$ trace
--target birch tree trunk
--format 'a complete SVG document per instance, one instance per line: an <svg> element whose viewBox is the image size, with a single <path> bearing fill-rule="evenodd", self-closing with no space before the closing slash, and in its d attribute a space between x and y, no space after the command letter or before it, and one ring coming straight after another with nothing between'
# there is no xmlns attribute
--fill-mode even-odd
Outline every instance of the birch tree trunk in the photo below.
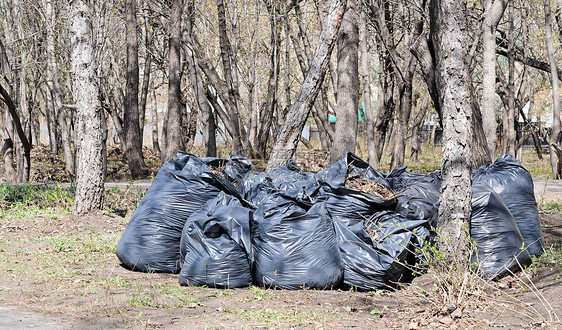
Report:
<svg viewBox="0 0 562 330"><path fill-rule="evenodd" d="M473 97L469 86L470 78L465 47L467 42L466 0L433 0L430 6L431 10L430 23L430 36L435 47L436 65L436 83L439 94L439 101L442 112L444 129L443 134L443 150L441 196L438 217L438 227L442 228L439 243L443 254L449 258L452 263L461 267L466 267L466 258L468 239L468 233L471 210L471 155L472 127L471 123L472 109L471 105Z"/></svg>
<svg viewBox="0 0 562 330"><path fill-rule="evenodd" d="M345 10L346 4L346 0L332 0L330 5L329 12L325 20L319 42L314 55L310 63L307 75L288 112L287 120L278 135L267 166L268 171L283 165L289 160L293 158L305 124L311 109L317 96L324 78L332 50L334 46Z"/></svg>
<svg viewBox="0 0 562 330"><path fill-rule="evenodd" d="M354 1L350 1L342 21L337 42L337 96L335 137L330 155L330 164L336 163L346 152L355 152L355 148L357 136L358 116L359 83L358 60L359 33L358 28L358 8Z"/></svg>
<svg viewBox="0 0 562 330"><path fill-rule="evenodd" d="M562 138L560 130L560 102L558 74L554 52L552 30L552 17L550 4L550 0L544 0L544 5L546 26L545 27L547 48L551 70L551 77L553 101L553 120L552 131L550 139L550 158L551 162L553 179L562 179Z"/></svg>
<svg viewBox="0 0 562 330"><path fill-rule="evenodd" d="M47 38L46 49L48 58L47 67L47 78L46 80L48 88L46 93L47 95L47 102L49 102L46 108L46 117L48 128L50 149L53 153L58 154L57 133L56 116L57 110L60 110L59 105L63 105L61 101L60 103L56 99L61 96L60 92L55 91L55 79L58 86L58 74L55 55L55 39L54 26L56 19L53 9L52 0L46 0L45 9L45 13L47 20L47 24L46 28L47 32Z"/></svg>
<svg viewBox="0 0 562 330"><path fill-rule="evenodd" d="M103 135L101 114L102 110L99 98L99 81L95 70L93 42L93 35L90 9L86 2L81 0L72 0L70 4L70 21L71 51L74 98L78 112L77 131L78 150L77 155L78 162L77 171L77 183L73 213L78 214L86 213L94 209L99 209L103 208L104 192L104 181L102 156L103 148Z"/></svg>

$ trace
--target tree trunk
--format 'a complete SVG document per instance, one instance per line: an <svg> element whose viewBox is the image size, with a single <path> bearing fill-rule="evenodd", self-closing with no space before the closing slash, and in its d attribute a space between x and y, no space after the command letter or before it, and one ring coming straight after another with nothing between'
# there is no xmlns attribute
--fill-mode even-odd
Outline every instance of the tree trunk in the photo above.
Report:
<svg viewBox="0 0 562 330"><path fill-rule="evenodd" d="M371 88L370 75L368 63L369 63L368 50L367 27L365 12L364 6L360 5L360 12L359 26L360 44L361 68L363 90L363 100L365 104L365 110L367 138L368 162L373 167L377 167L378 163L375 161L376 155L376 142L374 139L374 114L371 105Z"/></svg>
<svg viewBox="0 0 562 330"><path fill-rule="evenodd" d="M374 139L377 144L374 162L377 169L383 154L387 135L391 136L389 128L392 120L395 105L392 92L394 88L394 80L389 73L388 68L390 64L388 59L384 59L381 55L379 55L384 66L382 69L385 74L379 78L379 92L377 108L378 112L377 118L374 129Z"/></svg>
<svg viewBox="0 0 562 330"><path fill-rule="evenodd" d="M125 4L126 20L126 39L127 61L126 84L124 106L124 118L123 122L124 126L125 136L126 153L129 165L129 170L133 179L141 178L146 173L146 167L142 152L142 141L141 130L139 124L139 75L138 52L138 47L136 7L136 0L127 0Z"/></svg>
<svg viewBox="0 0 562 330"><path fill-rule="evenodd" d="M187 47L186 52L186 59L188 66L190 80L201 114L201 121L203 128L203 138L206 148L206 157L216 157L217 153L216 146L216 127L214 118L211 107L207 99L204 86L201 80L201 75L196 64L195 56L191 49L194 45L191 45L191 48ZM188 5L188 19L186 22L186 31L188 35L193 34L192 24L193 24L195 8L192 0ZM187 43L191 42L191 38L187 38Z"/></svg>
<svg viewBox="0 0 562 330"><path fill-rule="evenodd" d="M183 110L181 104L181 91L180 87L181 81L181 64L180 57L181 31L183 4L183 0L173 0L170 10L169 33L169 75L168 98L168 111L166 117L166 138L162 146L162 151L161 156L163 162L175 157L179 150L185 150L185 142L181 132L181 113Z"/></svg>
<svg viewBox="0 0 562 330"><path fill-rule="evenodd" d="M229 39L228 38L226 28L226 15L223 0L217 0L217 10L221 56L226 84L228 88L228 96L231 106L227 107L231 120L232 120L234 149L235 153L245 155L247 150L244 150L243 139L243 135L238 106L238 90L235 90L235 87L233 79L232 60L233 58Z"/></svg>
<svg viewBox="0 0 562 330"><path fill-rule="evenodd" d="M436 70L436 84L439 95L440 107L442 111L444 128L443 135L443 150L441 196L438 217L438 227L442 228L439 243L442 252L452 265L464 268L468 266L466 261L468 242L468 233L471 210L471 157L472 126L471 122L472 110L472 94L469 86L470 78L465 48L467 44L466 29L466 1L446 0L431 0L430 35L435 48Z"/></svg>
<svg viewBox="0 0 562 330"><path fill-rule="evenodd" d="M514 44L515 37L514 36L514 1L509 1L508 8L509 23L508 36L508 59L509 63L508 74L508 106L506 110L507 122L504 122L504 129L506 137L504 148L505 152L515 157L515 144L516 140L515 123L515 87L514 83L515 77Z"/></svg>
<svg viewBox="0 0 562 330"><path fill-rule="evenodd" d="M254 144L255 150L255 157L265 159L266 156L271 127L274 113L278 107L278 91L280 67L280 61L281 39L280 35L281 29L281 22L279 22L279 4L277 0L273 0L270 5L266 0L266 6L268 10L270 18L271 36L270 70L269 74L267 94L262 109L260 119L261 124L259 127L257 139Z"/></svg>
<svg viewBox="0 0 562 330"><path fill-rule="evenodd" d="M327 102L324 102L325 97L323 89L321 87L319 98L316 99L312 109L312 114L319 132L320 142L321 140L321 146L323 150L330 150L333 139L333 131L328 122ZM307 56L306 61L303 53L310 53L305 49L308 45L308 40L304 32L300 30L302 25L299 20L299 32L298 34L300 38L293 36L290 29L290 25L287 25L290 34L297 59L303 76L305 76L308 68L307 63L309 60ZM304 47L301 47L299 40L302 40Z"/></svg>
<svg viewBox="0 0 562 330"><path fill-rule="evenodd" d="M157 101L156 92L154 88L152 88L152 104L151 109L152 131L152 147L154 152L157 157L160 157L161 153L158 138L158 124L159 126L158 120Z"/></svg>
<svg viewBox="0 0 562 330"><path fill-rule="evenodd" d="M48 59L47 66L47 80L46 80L48 88L46 93L47 95L46 117L49 136L50 148L53 153L58 154L57 133L57 125L56 123L57 113L62 105L62 95L60 91L60 85L58 82L58 72L56 63L55 40L54 24L57 20L53 10L52 0L46 0L45 8L47 35L46 51ZM57 85L55 88L55 81L57 81Z"/></svg>
<svg viewBox="0 0 562 330"><path fill-rule="evenodd" d="M550 156L553 179L562 179L562 173L561 169L562 160L560 151L562 148L562 138L560 130L560 101L558 75L554 53L552 31L552 22L550 0L544 0L544 5L546 26L545 27L547 48L551 70L551 77L553 101L553 122L550 140Z"/></svg>
<svg viewBox="0 0 562 330"><path fill-rule="evenodd" d="M423 100L418 110L418 113L414 119L414 122L412 123L412 127L409 131L411 132L410 139L410 145L411 149L410 154L410 161L412 162L418 160L418 155L421 149L419 136L419 132L425 118L427 114L427 110L429 106L429 97L423 97Z"/></svg>
<svg viewBox="0 0 562 330"><path fill-rule="evenodd" d="M13 134L14 130L13 122L10 116L8 109L4 112L2 132L3 141L2 146L2 154L4 165L4 172L7 182L12 183L17 183L17 175L13 157L14 145L13 140L10 134Z"/></svg>
<svg viewBox="0 0 562 330"><path fill-rule="evenodd" d="M278 135L267 166L268 171L283 165L289 160L294 157L295 151L310 111L321 87L333 47L337 38L338 32L345 9L346 4L346 0L332 0L330 6L329 12L323 25L323 29L314 55L310 63L307 75L295 99L288 112L287 120Z"/></svg>
<svg viewBox="0 0 562 330"><path fill-rule="evenodd" d="M74 0L70 2L70 20L71 50L74 97L78 111L77 135L78 139L77 152L78 163L77 170L77 183L73 213L82 214L94 209L99 209L103 208L104 192L103 160L102 162L103 142L101 116L102 109L99 100L98 78L96 75L95 64L93 60L94 51L93 46L93 35L90 9L84 1Z"/></svg>
<svg viewBox="0 0 562 330"><path fill-rule="evenodd" d="M75 173L74 169L75 159L74 155L72 151L72 136L71 132L72 122L72 112L68 109L64 108L60 108L58 112L58 123L61 129L61 133L60 134L62 142L62 146L65 160L65 166L67 170L71 173Z"/></svg>
<svg viewBox="0 0 562 330"><path fill-rule="evenodd" d="M153 29L153 25L150 24L148 16L145 16L144 21L144 27L145 33L144 37L145 41L145 48L146 48L144 61L143 80L141 90L141 94L139 102L139 124L141 140L141 150L144 143L144 131L146 116L146 105L148 97L149 92L150 82L152 63L152 56L150 50L152 42L151 33L150 31Z"/></svg>
<svg viewBox="0 0 562 330"><path fill-rule="evenodd" d="M359 18L357 5L352 1L350 1L342 21L337 42L337 96L335 136L330 156L330 164L336 163L346 152L355 152L357 135L359 88L358 55L359 38L358 23Z"/></svg>
<svg viewBox="0 0 562 330"><path fill-rule="evenodd" d="M497 128L496 113L496 58L496 34L497 26L505 10L507 1L501 0L491 1L493 0L484 0L485 9L484 16L484 20L482 24L482 42L483 46L482 57L482 97L480 106L483 120L483 129L485 134L490 155L494 157L496 153L496 143L497 137L496 132Z"/></svg>

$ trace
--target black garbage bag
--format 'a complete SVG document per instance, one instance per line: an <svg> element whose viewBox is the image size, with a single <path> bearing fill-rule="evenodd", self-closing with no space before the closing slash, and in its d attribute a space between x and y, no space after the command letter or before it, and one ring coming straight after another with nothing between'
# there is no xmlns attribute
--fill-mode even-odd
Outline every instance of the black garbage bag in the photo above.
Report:
<svg viewBox="0 0 562 330"><path fill-rule="evenodd" d="M473 183L472 208L472 212L470 228L470 234L476 245L477 249L477 253L471 256L471 263L476 266L485 277L491 279L497 279L509 274L512 271L516 271L522 266L528 266L531 262L531 258L529 252L523 248L523 238L510 211L499 196L485 183Z"/></svg>
<svg viewBox="0 0 562 330"><path fill-rule="evenodd" d="M261 203L254 213L252 225L252 238L255 260L253 269L255 282L260 286L271 288L296 289L304 288L329 289L338 287L343 277L343 264L336 240L333 224L327 213L325 203L318 203L307 210L293 200L288 199L277 193L272 195Z"/></svg>
<svg viewBox="0 0 562 330"><path fill-rule="evenodd" d="M370 238L363 229L363 223L378 211L389 210L394 210L396 206L396 199L383 174L375 170L355 155L348 153L330 167L318 173L316 177L322 188L324 196L328 197L325 203L330 217L339 221L365 243L372 244ZM360 186L348 184L353 179L366 184ZM369 183L374 183L374 186L369 186ZM353 186L364 190L352 188Z"/></svg>
<svg viewBox="0 0 562 330"><path fill-rule="evenodd" d="M440 183L440 170L436 170L429 174L422 174L414 173L406 171L407 166L401 165L391 171L386 177L386 179L389 183L392 190L399 192L413 185L416 185L422 183L435 186L439 191Z"/></svg>
<svg viewBox="0 0 562 330"><path fill-rule="evenodd" d="M302 171L294 161L290 160L285 165L266 173L250 173L244 177L241 186L241 192L245 199L257 207L263 200L267 200L273 194L279 194L284 197L295 201L300 204L310 207L314 204L319 201L320 186L315 177L315 173L306 172Z"/></svg>
<svg viewBox="0 0 562 330"><path fill-rule="evenodd" d="M217 196L222 190L236 195L236 189L226 180L215 176L207 165L197 157L183 152L178 152L177 156L164 164L130 220L117 247L116 254L125 267L135 271L174 273L180 271L180 254L179 247L182 230L186 221L192 213L198 210L209 200Z"/></svg>
<svg viewBox="0 0 562 330"><path fill-rule="evenodd" d="M338 244L341 252L344 265L344 276L343 285L344 289L353 288L363 291L394 288L397 283L410 280L416 263L415 256L416 247L423 247L430 234L426 220L409 220L392 211L377 212L369 219L359 224L364 226L363 233L358 233L358 225L347 226L338 218L334 219ZM365 236L370 237L367 242Z"/></svg>
<svg viewBox="0 0 562 330"><path fill-rule="evenodd" d="M250 237L250 221L253 210L243 207L238 199L222 192L215 198L210 200L200 209L192 214L186 222L182 234L180 246L181 264L181 271L179 275L179 281L181 285L204 286L219 288L229 288L246 287L252 284L252 277L249 264L253 261L252 248Z"/></svg>
<svg viewBox="0 0 562 330"><path fill-rule="evenodd" d="M234 154L224 158L206 157L201 160L208 165L213 169L214 168L221 172L224 176L236 186L238 187L242 181L245 175L251 172L253 167L251 162L248 158L238 155Z"/></svg>
<svg viewBox="0 0 562 330"><path fill-rule="evenodd" d="M396 194L397 200L397 204L395 212L403 216L408 219L415 220L427 220L429 226L436 227L438 214L440 194L440 187L434 183L422 180L421 182L410 182L410 185L404 187L401 191Z"/></svg>
<svg viewBox="0 0 562 330"><path fill-rule="evenodd" d="M533 180L530 173L515 159L511 155L504 154L497 159L494 163L483 166L473 171L473 183L479 183L483 182L488 184L501 198L505 203L514 217L528 250L531 255L539 256L542 252L544 248L544 242L540 225L540 219L534 192Z"/></svg>
<svg viewBox="0 0 562 330"><path fill-rule="evenodd" d="M367 180L381 184L387 188L391 189L390 185L386 178L385 174L373 168L367 163L354 154L352 153L347 153L338 161L329 167L319 172L315 175L317 181L327 183L333 187L344 186L346 181L350 177L358 177L362 179Z"/></svg>

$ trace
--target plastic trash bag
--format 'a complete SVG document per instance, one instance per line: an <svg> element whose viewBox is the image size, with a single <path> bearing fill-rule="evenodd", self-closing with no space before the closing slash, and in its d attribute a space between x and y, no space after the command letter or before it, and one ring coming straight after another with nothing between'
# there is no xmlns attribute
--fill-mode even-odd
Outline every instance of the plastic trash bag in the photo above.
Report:
<svg viewBox="0 0 562 330"><path fill-rule="evenodd" d="M351 176L356 176L366 180L372 181L380 184L389 189L391 188L385 174L373 168L367 163L352 153L347 153L338 161L329 167L317 173L316 176L317 181L329 183L331 187L344 186L347 178Z"/></svg>
<svg viewBox="0 0 562 330"><path fill-rule="evenodd" d="M221 192L217 197L209 201L199 210L191 215L185 224L182 234L180 246L181 264L181 271L179 275L179 281L181 285L204 286L219 288L229 288L246 287L252 284L252 277L250 269L250 265L253 260L252 249L250 237L250 220L253 211L242 206L238 199Z"/></svg>
<svg viewBox="0 0 562 330"><path fill-rule="evenodd" d="M436 187L438 192L441 183L440 178L441 174L439 169L429 174L420 174L406 171L407 166L401 165L394 169L386 176L386 180L389 182L390 186L394 191L398 192L414 185L423 183L427 185L432 185Z"/></svg>
<svg viewBox="0 0 562 330"><path fill-rule="evenodd" d="M539 214L534 193L533 181L530 173L515 159L511 155L504 154L497 159L494 163L483 166L473 171L473 183L486 183L498 194L508 207L515 220L530 254L537 256L541 255L544 248L544 242L540 225L540 221Z"/></svg>
<svg viewBox="0 0 562 330"><path fill-rule="evenodd" d="M313 173L302 171L294 161L291 160L285 165L266 173L249 173L243 180L241 187L241 192L245 199L257 207L263 200L267 200L272 194L279 194L284 197L295 201L300 204L310 207L318 201L320 190L320 186Z"/></svg>
<svg viewBox="0 0 562 330"><path fill-rule="evenodd" d="M132 270L147 272L177 273L180 269L180 259L179 246L182 232L185 222L193 212L197 211L210 199L215 198L222 190L237 195L236 189L229 182L214 175L206 164L194 155L178 152L177 156L164 164L130 220L117 247L116 254L125 267Z"/></svg>
<svg viewBox="0 0 562 330"><path fill-rule="evenodd" d="M484 183L473 184L472 207L472 212L470 228L470 233L471 237L475 242L477 249L477 253L471 256L471 263L476 266L485 277L491 279L496 279L507 275L512 271L516 271L522 266L527 266L532 262L528 251L523 248L523 238L520 233L513 217L509 210L502 200L489 186Z"/></svg>
<svg viewBox="0 0 562 330"><path fill-rule="evenodd" d="M251 172L253 167L251 161L247 158L239 155L233 154L226 158L221 158L207 157L200 159L212 168L216 168L218 170L230 181L236 186L240 184L245 175Z"/></svg>
<svg viewBox="0 0 562 330"><path fill-rule="evenodd" d="M411 247L412 242L417 243L414 232L416 228L427 222L422 220L414 221L407 221L399 215L389 210L375 213L366 223L362 235L358 233L356 229L350 228L337 218L334 219L338 244L341 251L344 267L343 289L353 288L363 291L394 288L398 282L411 278L411 272L407 273L406 261L415 248ZM365 242L364 235L369 236L369 241Z"/></svg>
<svg viewBox="0 0 562 330"><path fill-rule="evenodd" d="M437 222L440 194L439 187L432 183L424 182L413 184L396 194L397 200L396 212L408 219L415 220L427 220L429 225L433 227L437 226Z"/></svg>
<svg viewBox="0 0 562 330"><path fill-rule="evenodd" d="M343 264L336 240L333 224L326 211L325 203L318 203L307 210L293 200L288 199L279 194L273 194L262 202L254 213L252 225L252 240L254 248L254 278L257 285L269 288L298 289L304 288L329 289L338 287L343 277Z"/></svg>

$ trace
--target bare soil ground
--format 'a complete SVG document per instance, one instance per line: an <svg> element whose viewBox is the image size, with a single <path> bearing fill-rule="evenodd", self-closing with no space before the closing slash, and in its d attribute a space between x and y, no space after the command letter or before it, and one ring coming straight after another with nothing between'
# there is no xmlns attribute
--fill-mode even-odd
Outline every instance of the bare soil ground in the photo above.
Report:
<svg viewBox="0 0 562 330"><path fill-rule="evenodd" d="M122 267L113 252L127 221L122 217L98 213L79 217L53 214L18 218L7 217L0 226L0 311L7 311L0 319L0 328L15 325L60 328L122 328L126 327L173 328L246 328L262 327L305 328L309 327L370 329L377 328L415 329L420 328L478 328L501 327L514 329L546 326L556 328L561 323L549 322L549 310L559 314L562 310L561 264L544 264L539 267L532 267L514 277L507 277L498 282L482 282L467 287L467 298L452 307L440 300L441 294L432 273L419 277L410 285L394 292L370 292L298 290L266 290L256 287L231 290L179 286L177 274L149 274L129 271ZM548 245L562 246L562 214L542 214L545 238ZM525 287L532 282L535 288Z"/></svg>
<svg viewBox="0 0 562 330"><path fill-rule="evenodd" d="M47 329L92 328L165 328L169 329L202 328L343 328L374 329L378 328L423 329L505 328L509 329L560 328L562 324L554 318L562 315L562 266L557 257L547 258L524 271L496 282L474 281L467 284L462 299L453 304L444 301L442 289L437 283L438 274L429 273L415 279L413 283L393 292L383 291L372 292L299 290L267 290L257 287L229 290L179 286L177 274L151 274L128 271L121 266L115 254L115 248L131 215L123 205L131 203L117 190L111 198L112 207L105 211L77 217L61 209L1 211L0 222L0 328L38 327ZM549 210L541 213L542 227L547 247L562 247L562 213ZM143 194L133 191L127 192L139 201Z"/></svg>

